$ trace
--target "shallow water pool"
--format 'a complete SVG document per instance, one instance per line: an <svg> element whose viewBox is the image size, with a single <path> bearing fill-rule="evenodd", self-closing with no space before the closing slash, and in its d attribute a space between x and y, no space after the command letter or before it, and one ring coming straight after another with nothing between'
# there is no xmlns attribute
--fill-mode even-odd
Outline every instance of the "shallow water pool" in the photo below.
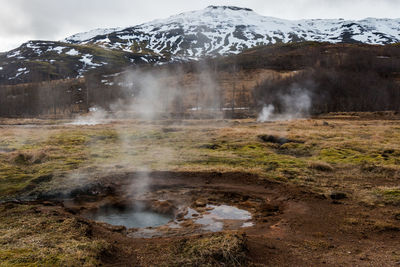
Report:
<svg viewBox="0 0 400 267"><path fill-rule="evenodd" d="M146 210L135 208L120 208L110 206L106 206L98 209L89 213L87 213L85 217L96 221L108 223L112 225L120 225L124 226L128 228L138 228L155 227L160 226L166 224L173 219L173 215L165 214L158 213L150 210Z"/></svg>

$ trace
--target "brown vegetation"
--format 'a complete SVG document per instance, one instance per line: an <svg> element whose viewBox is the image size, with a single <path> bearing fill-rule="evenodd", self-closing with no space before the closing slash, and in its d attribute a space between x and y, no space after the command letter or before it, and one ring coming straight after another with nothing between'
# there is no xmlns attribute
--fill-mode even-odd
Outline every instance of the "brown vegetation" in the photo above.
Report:
<svg viewBox="0 0 400 267"><path fill-rule="evenodd" d="M246 108L257 111L265 104L274 104L277 112L284 112L280 96L291 93L292 88L302 88L310 93L312 100L311 113L321 113L343 111L369 111L398 110L400 99L399 81L400 77L400 47L395 45L378 46L368 45L316 43L302 43L266 46L249 49L238 55L213 59L206 59L200 62L182 63L175 63L157 67L145 66L140 67L141 71L153 73L166 71L170 74L161 82L165 87L177 89L180 93L163 99L168 102L169 107L162 103L160 112L182 114L194 107L225 109ZM74 112L86 112L89 107L96 105L108 110L112 104L120 100L127 102L134 100L138 93L135 81L128 87L124 74L119 77L106 76L122 70L93 71L83 78L0 87L0 116L28 116L48 114L70 114Z"/></svg>

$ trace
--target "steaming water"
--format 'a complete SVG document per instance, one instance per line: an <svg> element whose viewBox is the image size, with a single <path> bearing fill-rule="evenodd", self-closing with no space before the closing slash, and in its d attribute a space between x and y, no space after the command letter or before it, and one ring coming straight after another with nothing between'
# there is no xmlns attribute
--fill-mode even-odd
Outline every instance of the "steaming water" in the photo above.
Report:
<svg viewBox="0 0 400 267"><path fill-rule="evenodd" d="M86 126L84 125L91 126L101 124L102 124L102 122L94 120L79 120L75 121L67 124L70 125L79 125Z"/></svg>
<svg viewBox="0 0 400 267"><path fill-rule="evenodd" d="M155 227L160 226L166 224L173 219L172 215L165 214L161 214L153 211L148 210L126 209L120 209L107 207L99 209L92 213L87 215L88 218L98 221L108 223L114 225L120 225L124 226L128 228L136 228Z"/></svg>
<svg viewBox="0 0 400 267"><path fill-rule="evenodd" d="M86 117L80 117L75 120L69 123L65 123L68 125L77 125L88 126L92 126L102 124L106 124L111 122L111 120L105 119L101 119L90 117L84 118Z"/></svg>

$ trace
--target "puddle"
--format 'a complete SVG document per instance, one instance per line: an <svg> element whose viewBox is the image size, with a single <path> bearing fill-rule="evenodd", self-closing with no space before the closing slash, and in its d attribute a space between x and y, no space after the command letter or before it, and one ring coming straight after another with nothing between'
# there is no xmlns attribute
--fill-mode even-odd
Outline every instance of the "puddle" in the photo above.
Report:
<svg viewBox="0 0 400 267"><path fill-rule="evenodd" d="M253 222L246 222L252 218L251 213L233 206L223 205L206 205L206 212L201 214L194 209L188 208L188 211L184 218L187 219L192 219L194 223L201 225L203 230L215 232L223 230L225 226L225 228L229 228L230 225L236 228L239 222L240 227L249 227L253 226ZM229 220L230 224L227 223Z"/></svg>
<svg viewBox="0 0 400 267"><path fill-rule="evenodd" d="M217 221L213 218L208 216L209 215L206 215L201 218L195 220L195 223L200 224L203 226L203 230L215 232L222 231L224 226L224 223L219 221Z"/></svg>
<svg viewBox="0 0 400 267"><path fill-rule="evenodd" d="M243 223L241 227L243 228L250 227L254 226L254 223L252 222L247 222Z"/></svg>
<svg viewBox="0 0 400 267"><path fill-rule="evenodd" d="M133 232L129 233L129 236L137 238L151 238L159 236L170 235L182 236L188 234L207 232L217 232L225 230L232 230L254 226L254 223L250 221L252 218L251 213L233 206L225 205L206 205L205 207L197 209L189 208L191 207L186 208L186 214L180 219L176 220L172 220L158 228L145 228L137 229Z"/></svg>
<svg viewBox="0 0 400 267"><path fill-rule="evenodd" d="M110 206L105 206L96 210L86 213L85 217L96 221L103 222L113 225L120 225L124 226L128 228L137 228L156 227L167 224L169 222L173 219L173 215L167 214L163 214L155 212L151 210L146 210L135 208L136 207L125 208Z"/></svg>
<svg viewBox="0 0 400 267"><path fill-rule="evenodd" d="M245 210L243 210L233 206L223 205L216 206L214 205L208 205L205 207L209 208L213 208L212 209L208 211L212 217L217 219L234 220L247 220L251 219L251 213Z"/></svg>

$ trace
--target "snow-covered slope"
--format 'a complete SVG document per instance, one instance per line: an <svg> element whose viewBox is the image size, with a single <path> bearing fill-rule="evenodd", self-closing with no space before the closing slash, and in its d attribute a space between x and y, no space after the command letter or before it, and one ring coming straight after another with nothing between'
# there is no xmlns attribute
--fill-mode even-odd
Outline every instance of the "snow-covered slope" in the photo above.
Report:
<svg viewBox="0 0 400 267"><path fill-rule="evenodd" d="M336 43L341 42L355 43L360 42L370 44L383 44L400 42L400 19L381 19L369 18L357 21L338 19L327 19L297 20L295 21L263 16L258 14L250 9L227 6L210 6L202 10L188 12L173 16L166 19L158 20L132 27L116 30L107 30L95 36L96 32L75 35L65 39L65 42L85 44L90 43L113 49L138 52L149 51L176 59L180 58L187 59L196 59L202 56L223 55L234 53L238 53L244 49L264 44L282 43L305 41L315 41Z"/></svg>
<svg viewBox="0 0 400 267"><path fill-rule="evenodd" d="M103 35L108 34L113 32L122 30L124 28L111 28L109 29L99 28L86 32L78 33L71 36L66 39L67 40L70 42L79 42L83 40L87 40L99 35Z"/></svg>
<svg viewBox="0 0 400 267"><path fill-rule="evenodd" d="M154 55L135 53L130 53L119 50L117 51L112 51L94 46L87 46L62 42L44 41L29 41L18 48L0 55L0 84L14 84L53 79L76 78L84 75L88 72L100 68L107 68L116 69L134 64L158 63L163 59Z"/></svg>

